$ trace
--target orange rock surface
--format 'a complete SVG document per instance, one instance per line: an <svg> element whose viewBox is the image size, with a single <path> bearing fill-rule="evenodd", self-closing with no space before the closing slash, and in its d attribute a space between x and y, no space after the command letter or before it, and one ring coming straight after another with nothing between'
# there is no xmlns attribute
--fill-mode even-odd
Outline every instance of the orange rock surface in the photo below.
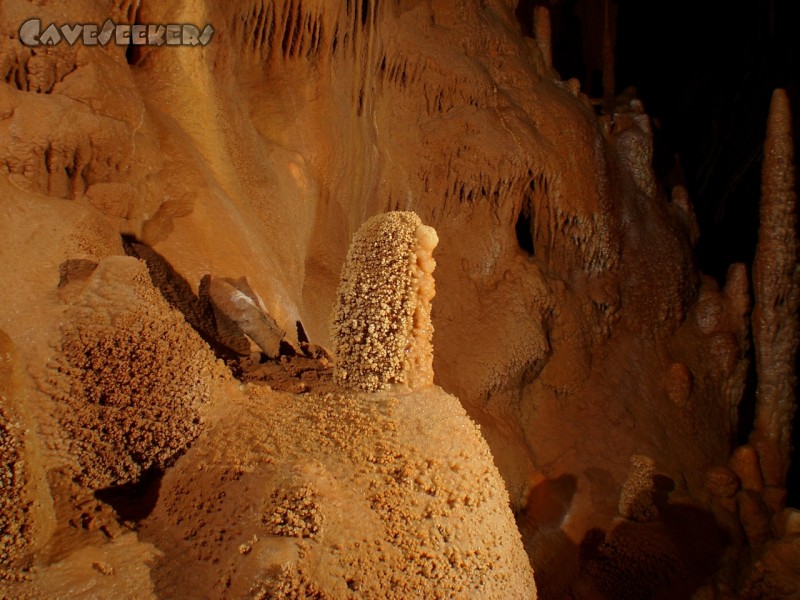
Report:
<svg viewBox="0 0 800 600"><path fill-rule="evenodd" d="M798 289L796 212L788 106L777 91L767 139L762 207L762 236L754 275L733 264L724 286L699 272L693 255L699 229L685 188L665 189L654 172L651 118L634 95L591 99L554 71L549 11L536 7L533 38L523 36L509 0L360 2L59 0L35 3L6 0L0 6L0 380L0 597L258 597L534 598L755 597L788 597L798 579L796 518L784 507L793 411ZM420 260L418 279L366 280L388 298L412 292L427 300L398 304L403 332L429 313L406 363L387 350L398 369L378 385L342 386L341 367L363 375L373 354L358 345L344 356L335 338L347 313L363 311L343 269L356 232L372 217L393 211L436 230L438 246L409 227L398 254ZM44 23L191 23L215 28L208 46L22 45L18 27L34 13ZM734 448L751 344L750 278L754 284L753 328L760 398L750 445ZM613 82L612 30L607 23L605 76ZM436 296L420 283L430 272L435 258ZM357 236L355 259L369 251ZM418 245L436 249L421 260Z"/></svg>

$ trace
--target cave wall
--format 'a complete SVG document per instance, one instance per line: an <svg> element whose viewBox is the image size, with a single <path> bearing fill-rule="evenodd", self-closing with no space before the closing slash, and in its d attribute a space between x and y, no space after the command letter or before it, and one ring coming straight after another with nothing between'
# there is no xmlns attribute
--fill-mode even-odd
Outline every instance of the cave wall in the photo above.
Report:
<svg viewBox="0 0 800 600"><path fill-rule="evenodd" d="M0 11L0 138L5 240L26 267L25 281L3 291L2 328L15 342L32 382L42 380L66 309L54 297L59 265L68 260L98 261L123 252L120 235L129 235L157 250L196 291L203 276L246 278L291 340L299 320L313 342L330 344L329 321L339 275L351 236L368 217L387 210L412 210L439 232L437 294L433 310L436 383L459 398L492 448L534 563L555 553L577 577L579 549L591 529L610 530L633 454L649 456L675 501L707 503L706 473L729 461L747 369L749 298L747 272L734 265L724 287L700 274L692 258L698 230L686 190L659 185L652 170L652 125L640 101L625 95L604 106L552 70L549 39L522 36L512 2L344 1L161 2L85 1L36 6L42 21L213 23L214 41L204 48L55 47L28 49L17 44L17 25L30 15L26 1L4 2ZM35 410L19 406L20 419L40 430L49 402L39 389ZM20 279L18 261L5 259L1 270L7 282ZM44 454L43 466L65 459Z"/></svg>

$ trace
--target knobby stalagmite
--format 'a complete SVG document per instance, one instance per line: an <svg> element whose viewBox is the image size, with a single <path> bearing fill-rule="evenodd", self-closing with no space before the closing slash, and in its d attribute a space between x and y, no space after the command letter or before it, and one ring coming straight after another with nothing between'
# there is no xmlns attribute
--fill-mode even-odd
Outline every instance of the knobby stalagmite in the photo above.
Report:
<svg viewBox="0 0 800 600"><path fill-rule="evenodd" d="M724 289L699 271L695 247L700 233L687 190L662 180L653 164L662 138L633 92L614 98L614 8L632 4L611 0L564 2L488 0L378 2L161 0L48 0L35 6L43 22L213 23L215 39L203 48L61 45L34 52L18 40L19 24L31 16L28 0L2 0L0 14L0 280L0 328L12 339L21 380L4 391L0 340L0 464L26 463L2 478L12 498L0 507L0 566L29 579L7 591L0 580L0 597L66 597L87 589L99 597L424 597L527 598L537 586L543 598L702 598L737 597L747 579L752 598L788 596L763 585L798 572L787 553L797 539L797 513L771 510L781 502L788 435L776 413L791 413L775 391L760 393L765 417L750 443L730 456L748 367L749 283L744 265L733 266ZM762 365L776 364L775 326L793 313L762 283ZM156 506L133 528L95 491L114 484L116 496L132 502L131 489L146 490ZM581 9L587 53L565 36L564 7ZM762 278L793 260L783 240L762 261ZM587 55L587 77L567 69L562 52ZM438 237L436 301L431 314L433 251ZM436 325L436 385L432 384L432 324ZM764 372L764 385L787 375L784 368ZM791 228L781 216L763 239ZM325 348L338 350L335 377Z"/></svg>
<svg viewBox="0 0 800 600"><path fill-rule="evenodd" d="M750 442L758 452L766 487L785 488L790 459L792 419L796 408L795 389L796 380L795 361L799 336L798 323L798 303L800 299L800 269L798 265L798 251L794 157L790 108L786 91L779 89L773 93L764 148L759 237L753 268L753 280L755 300L752 323L758 381L755 426Z"/></svg>
<svg viewBox="0 0 800 600"><path fill-rule="evenodd" d="M23 436L24 432L9 410L15 390L15 351L12 341L4 331L0 330L0 488L2 492L0 496L0 581L20 577L19 571L24 553L30 543L31 527L29 511L31 502L25 487L29 479Z"/></svg>
<svg viewBox="0 0 800 600"><path fill-rule="evenodd" d="M430 302L435 293L432 274L436 264L431 254L439 241L434 229L423 225L418 216L411 212L392 212L372 217L359 229L352 242L343 271L333 318L333 336L336 346L337 367L334 375L338 382L347 387L367 391L381 390L394 383L406 384L413 389L433 383L431 339L433 332L430 316Z"/></svg>

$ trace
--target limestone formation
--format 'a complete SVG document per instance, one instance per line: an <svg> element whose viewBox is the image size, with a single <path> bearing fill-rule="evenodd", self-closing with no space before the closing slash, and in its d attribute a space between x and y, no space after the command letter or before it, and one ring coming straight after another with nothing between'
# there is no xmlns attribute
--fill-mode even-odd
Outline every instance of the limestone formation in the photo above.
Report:
<svg viewBox="0 0 800 600"><path fill-rule="evenodd" d="M434 385L424 389L377 395L342 391L301 395L277 394L261 386L240 397L224 421L201 437L162 481L160 492L164 498L141 527L142 535L162 547L172 546L173 557L154 563L153 580L163 595L174 597L181 588L173 571L178 564L182 580L189 579L213 598L385 598L395 600L411 598L517 599L536 600L534 576L508 504L508 496L486 443L457 400Z"/></svg>
<svg viewBox="0 0 800 600"><path fill-rule="evenodd" d="M696 214L687 189L682 185L677 185L672 189L671 194L672 204L680 211L681 219L684 223L692 246L696 245L700 236L699 226L697 222Z"/></svg>
<svg viewBox="0 0 800 600"><path fill-rule="evenodd" d="M392 212L372 217L364 223L353 238L343 270L333 317L333 336L336 362L335 379L346 387L368 391L382 390L391 384L404 384L413 389L432 384L432 340L433 328L430 318L430 304L435 292L432 274L436 264L431 254L439 241L434 229L423 225L417 215L411 212Z"/></svg>
<svg viewBox="0 0 800 600"><path fill-rule="evenodd" d="M761 494L764 490L764 485L763 476L757 453L752 446L744 445L736 449L733 453L730 460L731 467L736 473L741 481L743 488Z"/></svg>
<svg viewBox="0 0 800 600"><path fill-rule="evenodd" d="M92 489L137 481L148 469L163 469L185 450L203 428L200 409L210 396L215 363L213 354L177 311L170 308L152 285L143 263L131 257L113 257L100 262L67 311L69 325L65 326L61 342L61 355L51 376L57 418L67 435L69 450L80 466L77 477Z"/></svg>
<svg viewBox="0 0 800 600"><path fill-rule="evenodd" d="M795 359L800 338L798 323L798 307L800 303L800 266L798 262L798 251L794 154L790 108L786 92L778 88L773 95L767 127L762 174L762 193L760 211L759 239L753 266L754 307L752 323L758 381L756 419L750 443L758 450L765 485L784 487L790 462L792 421L796 407L795 386L796 382Z"/></svg>
<svg viewBox="0 0 800 600"><path fill-rule="evenodd" d="M15 392L14 377L16 359L13 344L7 334L0 329L0 488L2 492L0 496L0 580L19 578L22 559L31 542L31 504L28 487L30 475L24 448L23 431L10 409L11 397Z"/></svg>
<svg viewBox="0 0 800 600"><path fill-rule="evenodd" d="M770 538L770 520L769 511L761 496L749 490L744 489L737 492L737 500L739 511L739 518L747 538L749 544L755 548L765 543Z"/></svg>
<svg viewBox="0 0 800 600"><path fill-rule="evenodd" d="M740 488L741 483L739 478L733 470L727 467L717 467L712 469L708 472L706 477L708 490L714 497L722 499L729 499L734 497Z"/></svg>
<svg viewBox="0 0 800 600"><path fill-rule="evenodd" d="M546 67L552 68L552 40L550 10L547 5L538 5L534 7L534 22L533 26L535 39L544 60Z"/></svg>
<svg viewBox="0 0 800 600"><path fill-rule="evenodd" d="M758 423L749 445L731 455L746 426L750 289L744 266L733 266L724 287L701 272L716 235L700 234L685 180L705 221L713 190L670 147L687 128L656 112L674 104L648 99L653 121L633 88L615 96L615 85L639 84L626 64L630 31L697 22L683 15L657 22L630 19L637 3L615 0L523 1L125 0L1 0L0 7L0 281L0 327L13 341L23 375L0 420L2 461L28 467L2 479L12 494L2 527L17 530L18 481L34 500L34 525L16 540L30 561L30 589L0 589L0 597L162 597L357 596L519 598L534 588L513 520L515 515L545 597L676 598L738 596L753 578L752 593L792 590L762 581L794 569L793 534L781 536L774 513L785 503L794 335L790 188L786 115L777 94L765 171L764 232L754 275L759 366ZM33 11L45 23L212 23L214 40L203 47L65 44L27 48L18 29ZM279 339L245 275L291 343L296 322L304 323L296 355ZM661 74L686 101L703 97L681 87L682 69ZM668 32L674 65L685 49L677 29ZM436 254L436 302L429 316L435 235L442 240ZM619 7L619 75L614 72L615 8ZM737 145L730 144L705 164L716 169ZM336 350L336 381L322 349ZM125 503L145 512L133 528ZM278 342L282 356L264 362L255 345L272 355ZM628 464L632 453L649 456L653 463ZM724 118L714 130L714 140L727 139Z"/></svg>

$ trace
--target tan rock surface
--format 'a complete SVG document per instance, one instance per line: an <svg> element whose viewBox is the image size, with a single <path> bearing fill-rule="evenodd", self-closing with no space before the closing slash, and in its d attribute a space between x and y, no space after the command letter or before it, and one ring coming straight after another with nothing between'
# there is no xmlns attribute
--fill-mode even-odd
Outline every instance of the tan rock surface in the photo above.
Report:
<svg viewBox="0 0 800 600"><path fill-rule="evenodd" d="M352 597L535 598L532 574L510 511L506 492L484 441L455 398L433 387L425 391L345 395L340 392L316 392L302 396L279 394L253 384L221 403L214 425L161 481L159 504L142 526L138 535L165 553L154 565L152 575L158 596L191 598L298 597L348 598Z"/></svg>
<svg viewBox="0 0 800 600"><path fill-rule="evenodd" d="M763 379L757 432L746 449L731 455L749 366L749 283L744 265L733 266L724 287L699 273L692 252L699 230L686 190L664 190L654 174L652 126L639 99L605 97L602 108L553 71L548 16L539 8L534 25L541 40L522 37L512 2L276 2L4 1L0 5L0 326L15 348L15 393L2 395L2 454L7 465L25 458L25 475L3 480L29 501L27 538L19 528L16 502L0 523L24 539L21 564L4 558L3 568L34 580L1 592L8 596L120 593L132 588L163 597L182 586L184 568L217 594L248 595L258 581L267 589L347 597L360 585L373 592L394 578L407 596L438 580L456 597L461 586L479 598L533 588L504 504L508 499L544 597L623 597L622 592L691 594L695 589L780 591L791 581L796 541L769 528L784 500L788 423L795 405L785 371L797 327L769 303L786 289L785 313L797 298L789 219L794 213L783 109L773 114L765 180L765 214L780 221L779 241L765 238L756 277L756 356ZM332 388L330 320L351 238L370 217L392 211L412 211L438 234L436 297L431 310L435 388L373 398ZM44 22L213 23L214 41L204 48L22 47L17 30L33 9ZM216 322L203 283L243 279L294 350L268 361L238 332ZM619 499L634 454L653 459L653 522L619 521ZM125 251L131 239L161 258L168 286ZM718 476L730 467L742 481L741 500L713 494ZM500 490L485 447L453 398L480 427L506 488ZM735 535L741 505L752 547ZM494 545L475 553L489 532L504 539L503 553ZM118 498L135 502L147 498L134 516ZM409 523L398 521L388 506L402 506ZM448 422L464 435L444 435Z"/></svg>

